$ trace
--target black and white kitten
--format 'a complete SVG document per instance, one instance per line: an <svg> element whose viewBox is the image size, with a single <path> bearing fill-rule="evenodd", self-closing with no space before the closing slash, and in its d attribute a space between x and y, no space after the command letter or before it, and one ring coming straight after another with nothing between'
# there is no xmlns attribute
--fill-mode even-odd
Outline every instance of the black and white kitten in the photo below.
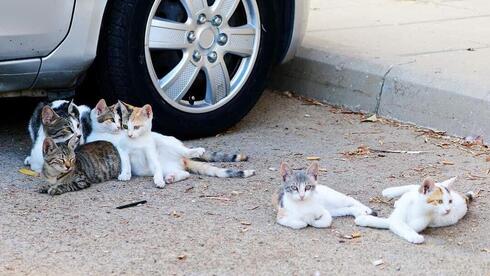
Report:
<svg viewBox="0 0 490 276"><path fill-rule="evenodd" d="M41 172L44 160L43 161L42 145L45 137L51 137L57 143L64 142L75 136L78 138L80 144L85 143L85 139L91 131L90 115L90 108L86 106L77 106L72 101L58 100L50 103L39 103L29 121L28 129L32 143L30 155L24 161L24 165L30 165L31 169L37 172Z"/></svg>

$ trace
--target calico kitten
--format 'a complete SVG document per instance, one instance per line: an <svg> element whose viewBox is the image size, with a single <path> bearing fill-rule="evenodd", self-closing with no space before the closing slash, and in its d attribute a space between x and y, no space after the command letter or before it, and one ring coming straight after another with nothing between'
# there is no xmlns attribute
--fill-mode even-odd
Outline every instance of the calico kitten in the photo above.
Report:
<svg viewBox="0 0 490 276"><path fill-rule="evenodd" d="M205 151L203 148L186 148L183 143L174 137L162 135L151 131L153 115L152 109L150 105L146 105L140 108L136 107L120 102L122 125L127 136L122 140L123 146L130 154L131 166L131 170L133 174L141 176L154 176L154 180L156 185L161 188L165 186L165 183L171 183L183 180L189 177L189 172L210 176L225 177L249 177L256 173L252 170L240 171L242 170L217 168L208 164L192 160L190 158L203 158ZM247 160L246 156L242 155L233 156L222 154L220 156L230 160ZM218 158L220 154L214 154L214 156L208 156L207 160L223 160ZM164 178L163 183L160 178Z"/></svg>
<svg viewBox="0 0 490 276"><path fill-rule="evenodd" d="M56 195L88 188L92 184L104 182L115 178L120 174L121 168L121 161L117 150L110 142L100 141L85 144L80 146L75 150L76 144L76 137L71 138L68 142L64 143L56 144L53 139L48 137L44 139L43 146L44 163L42 173L49 183L40 189L40 193L47 193L51 195Z"/></svg>
<svg viewBox="0 0 490 276"><path fill-rule="evenodd" d="M469 203L472 201L474 192L470 191L464 194L462 194L452 189L452 187L457 177L453 177L440 183L436 183L436 186L438 186L446 191L449 191L451 198L450 203L451 210L448 214L440 215L436 213L428 227L443 227L452 225L456 224L459 220L465 216L467 212ZM418 190L420 186L418 185L404 185L406 186L391 187L383 190L382 195L390 199L394 198L399 197L408 192Z"/></svg>
<svg viewBox="0 0 490 276"><path fill-rule="evenodd" d="M319 166L317 162L313 162L306 171L293 172L286 163L283 162L280 167L280 172L282 179L282 186L278 194L274 196L273 200L277 211L276 223L295 229L300 229L310 225L317 228L322 228L329 227L332 221L332 217L352 215L356 217L369 214L375 214L371 209L351 197L347 196L328 187L317 183Z"/></svg>
<svg viewBox="0 0 490 276"><path fill-rule="evenodd" d="M383 190L383 195L390 197L402 196L394 204L395 209L388 218L381 218L369 216L363 216L356 218L356 225L385 229L389 229L397 235L412 243L424 243L424 237L418 233L428 227L439 227L448 226L456 223L467 213L467 205L472 196L471 192L467 194L468 197L463 196L456 192L451 190L450 187L456 178L452 178L441 183L435 183L432 179L427 179L420 185L412 185L390 188Z"/></svg>

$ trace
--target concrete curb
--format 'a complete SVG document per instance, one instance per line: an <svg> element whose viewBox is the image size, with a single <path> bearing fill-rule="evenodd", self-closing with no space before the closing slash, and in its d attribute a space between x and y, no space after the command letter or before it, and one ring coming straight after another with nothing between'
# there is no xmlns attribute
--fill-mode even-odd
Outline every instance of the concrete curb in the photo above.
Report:
<svg viewBox="0 0 490 276"><path fill-rule="evenodd" d="M380 116L429 128L445 131L449 134L464 137L470 135L482 135L490 138L490 89L479 82L470 82L466 78L455 76L439 76L420 71L417 66L411 66L411 62L395 64L385 61L378 64L366 59L331 52L327 49L322 49L305 45L299 49L295 59L288 63L278 67L271 74L270 87L274 89L291 90L298 94L356 111L371 113L375 113Z"/></svg>

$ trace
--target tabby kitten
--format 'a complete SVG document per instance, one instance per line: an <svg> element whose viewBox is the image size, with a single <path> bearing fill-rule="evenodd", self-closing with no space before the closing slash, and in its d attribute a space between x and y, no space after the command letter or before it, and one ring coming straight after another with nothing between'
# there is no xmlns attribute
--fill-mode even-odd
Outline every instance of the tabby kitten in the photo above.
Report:
<svg viewBox="0 0 490 276"><path fill-rule="evenodd" d="M117 150L110 142L102 141L98 141L81 145L75 151L76 143L76 137L71 138L68 142L64 143L56 144L53 139L48 137L44 140L43 144L44 166L43 164L42 174L50 184L42 187L39 191L42 193L47 193L51 195L56 195L88 188L92 184L104 182L113 179L117 178L121 170L121 160Z"/></svg>

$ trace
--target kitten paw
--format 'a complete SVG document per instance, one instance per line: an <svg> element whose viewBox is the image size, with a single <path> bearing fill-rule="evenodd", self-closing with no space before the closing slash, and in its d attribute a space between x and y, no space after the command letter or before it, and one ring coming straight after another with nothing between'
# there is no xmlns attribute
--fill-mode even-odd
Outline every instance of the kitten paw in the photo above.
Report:
<svg viewBox="0 0 490 276"><path fill-rule="evenodd" d="M57 187L52 187L48 189L47 192L48 194L53 196L55 195L59 195L63 193L63 191Z"/></svg>
<svg viewBox="0 0 490 276"><path fill-rule="evenodd" d="M172 174L170 175L166 175L165 178L165 183L170 184L175 182L175 180L176 176Z"/></svg>
<svg viewBox="0 0 490 276"><path fill-rule="evenodd" d="M27 156L24 161L24 165L26 165L26 166L30 165L30 156Z"/></svg>
<svg viewBox="0 0 490 276"><path fill-rule="evenodd" d="M121 181L129 181L131 178L131 172L125 172L123 173L122 173L118 176L118 180Z"/></svg>
<svg viewBox="0 0 490 276"><path fill-rule="evenodd" d="M190 158L198 158L202 156L205 152L205 149L201 147L197 148L194 148L190 150Z"/></svg>
<svg viewBox="0 0 490 276"><path fill-rule="evenodd" d="M162 179L164 178L154 178L154 182L157 188L164 188L166 184L164 180Z"/></svg>
<svg viewBox="0 0 490 276"><path fill-rule="evenodd" d="M416 234L418 235L414 235L408 238L407 240L412 243L419 244L424 242L424 237L422 235Z"/></svg>

